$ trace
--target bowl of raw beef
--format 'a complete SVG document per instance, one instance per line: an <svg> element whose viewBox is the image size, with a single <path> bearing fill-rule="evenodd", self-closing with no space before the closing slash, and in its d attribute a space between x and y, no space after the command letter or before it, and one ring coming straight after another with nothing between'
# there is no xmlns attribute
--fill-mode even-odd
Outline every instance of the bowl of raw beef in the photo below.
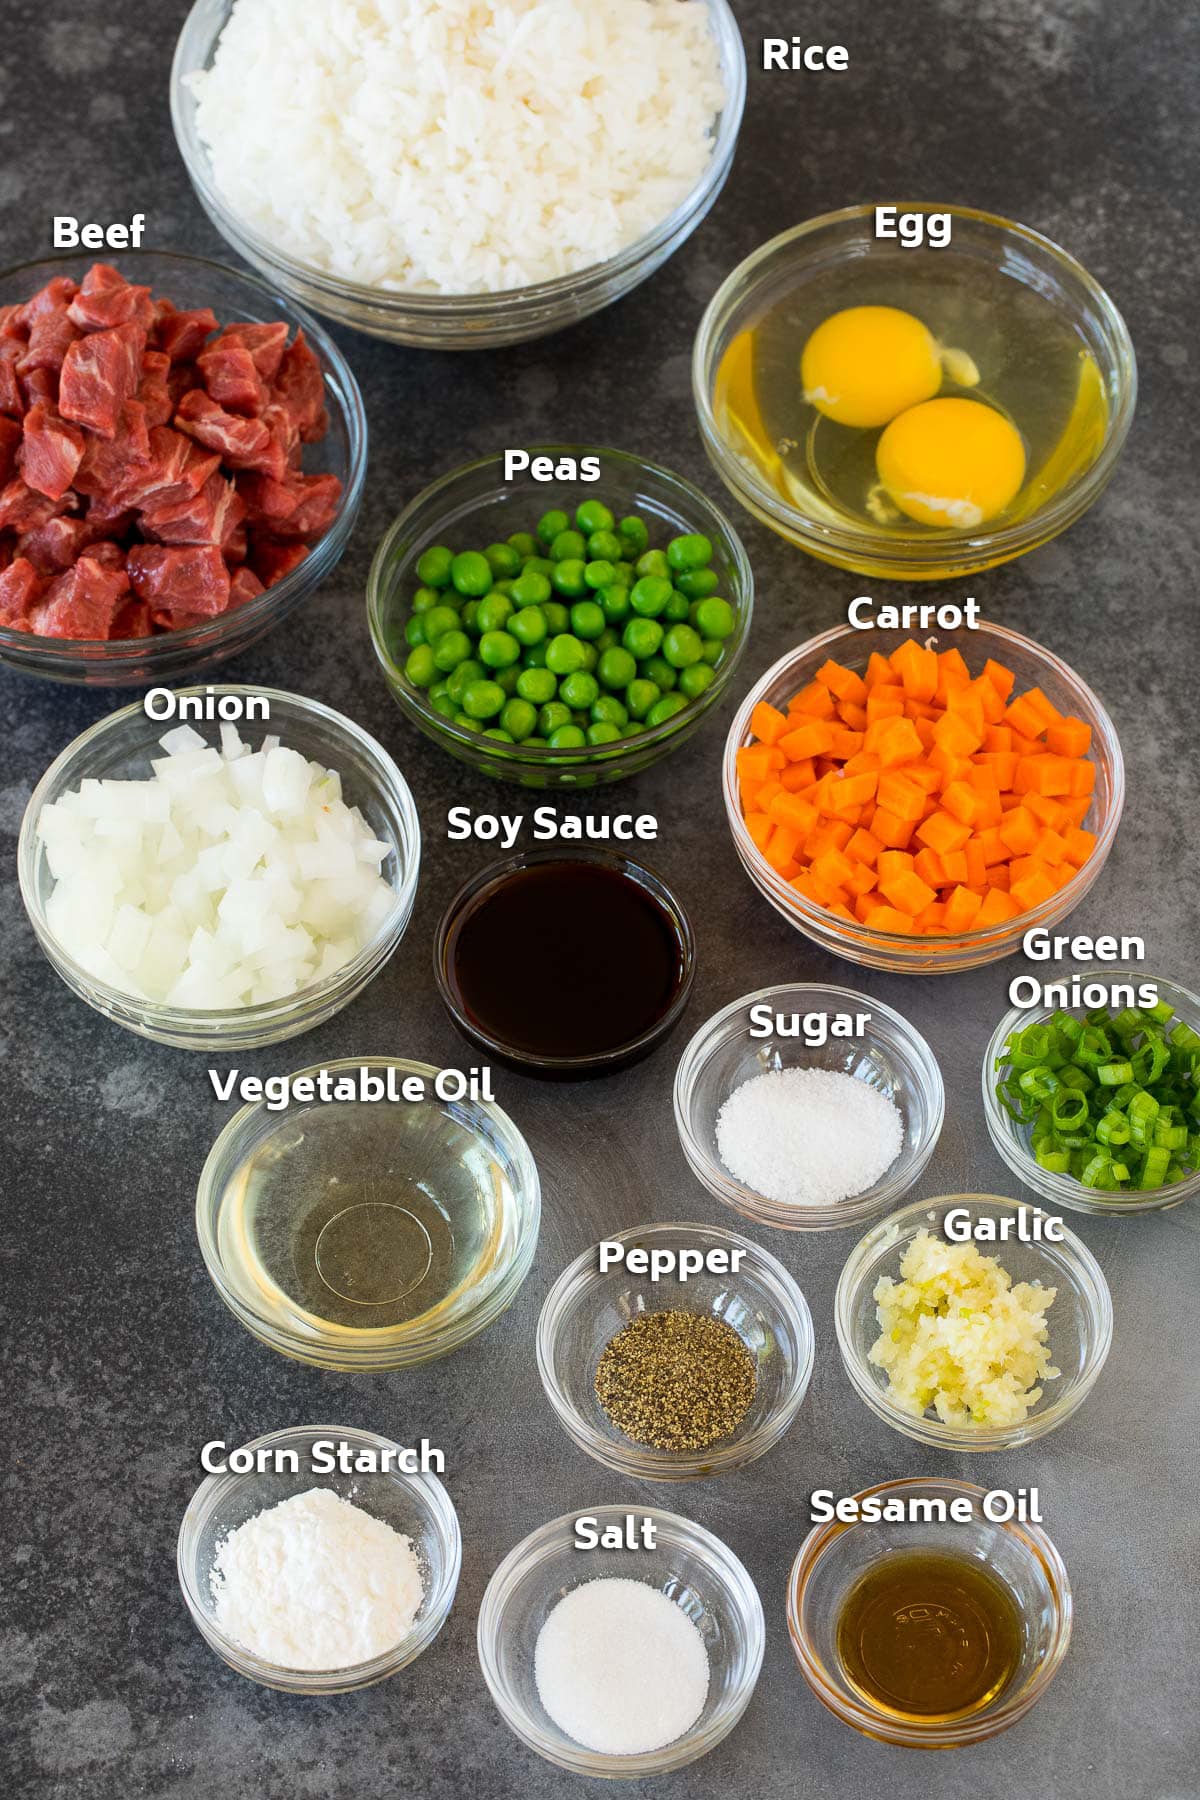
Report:
<svg viewBox="0 0 1200 1800"><path fill-rule="evenodd" d="M75 253L26 264L0 275L0 661L29 674L85 685L122 686L173 680L244 651L312 595L342 556L359 509L366 464L366 422L357 382L340 352L316 321L256 276L191 256L133 250L106 264Z"/></svg>

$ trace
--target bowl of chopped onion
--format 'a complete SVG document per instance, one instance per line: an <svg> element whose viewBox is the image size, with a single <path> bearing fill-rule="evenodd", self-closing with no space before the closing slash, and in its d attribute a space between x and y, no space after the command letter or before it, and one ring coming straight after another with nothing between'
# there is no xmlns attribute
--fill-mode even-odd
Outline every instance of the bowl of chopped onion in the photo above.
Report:
<svg viewBox="0 0 1200 1800"><path fill-rule="evenodd" d="M140 1035L190 1050L247 1049L283 1041L326 1021L365 988L395 950L411 918L419 871L421 830L406 780L379 744L353 722L318 702L278 691L225 687L177 690L175 702L242 712L244 722L166 727L139 702L104 718L70 744L47 770L28 803L17 848L22 898L44 955L73 992L106 1017Z"/></svg>

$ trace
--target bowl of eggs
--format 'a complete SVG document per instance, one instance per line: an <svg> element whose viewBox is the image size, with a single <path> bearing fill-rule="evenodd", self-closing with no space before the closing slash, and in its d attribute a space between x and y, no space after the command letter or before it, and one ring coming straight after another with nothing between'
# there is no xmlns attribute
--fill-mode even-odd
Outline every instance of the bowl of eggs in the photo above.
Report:
<svg viewBox="0 0 1200 1800"><path fill-rule="evenodd" d="M1102 492L1115 468L1135 410L1137 381L1133 347L1121 313L1097 282L1067 252L1025 226L970 208L858 205L814 219L770 241L734 270L715 295L700 325L693 356L693 394L709 459L738 500L761 521L814 556L859 573L893 579L947 579L992 567L1047 542L1078 519Z"/></svg>

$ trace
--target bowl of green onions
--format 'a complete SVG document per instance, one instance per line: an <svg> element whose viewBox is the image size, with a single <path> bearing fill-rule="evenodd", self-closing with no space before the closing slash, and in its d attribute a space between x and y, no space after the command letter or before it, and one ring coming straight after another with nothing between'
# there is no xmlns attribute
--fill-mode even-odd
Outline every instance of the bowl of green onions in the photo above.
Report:
<svg viewBox="0 0 1200 1800"><path fill-rule="evenodd" d="M1092 1214L1131 1214L1174 1207L1200 1193L1200 996L1158 978L1155 1006L1111 1004L1087 1011L1050 1006L1010 1010L998 1023L984 1058L981 1087L991 1141L1009 1168L1045 1202ZM1109 968L1075 971L1064 979L1068 989L1098 982L1111 991L1145 986L1142 970Z"/></svg>

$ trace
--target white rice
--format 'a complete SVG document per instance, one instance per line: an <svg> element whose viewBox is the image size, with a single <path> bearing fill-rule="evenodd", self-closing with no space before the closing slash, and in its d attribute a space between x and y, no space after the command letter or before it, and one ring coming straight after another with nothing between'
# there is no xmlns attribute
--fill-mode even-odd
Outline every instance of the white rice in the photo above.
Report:
<svg viewBox="0 0 1200 1800"><path fill-rule="evenodd" d="M610 258L665 219L696 186L712 153L715 120L726 97L706 0L302 0L237 0L209 70L188 76L216 187L232 211L280 251L347 280L388 290L469 293L500 291L569 274Z"/></svg>

